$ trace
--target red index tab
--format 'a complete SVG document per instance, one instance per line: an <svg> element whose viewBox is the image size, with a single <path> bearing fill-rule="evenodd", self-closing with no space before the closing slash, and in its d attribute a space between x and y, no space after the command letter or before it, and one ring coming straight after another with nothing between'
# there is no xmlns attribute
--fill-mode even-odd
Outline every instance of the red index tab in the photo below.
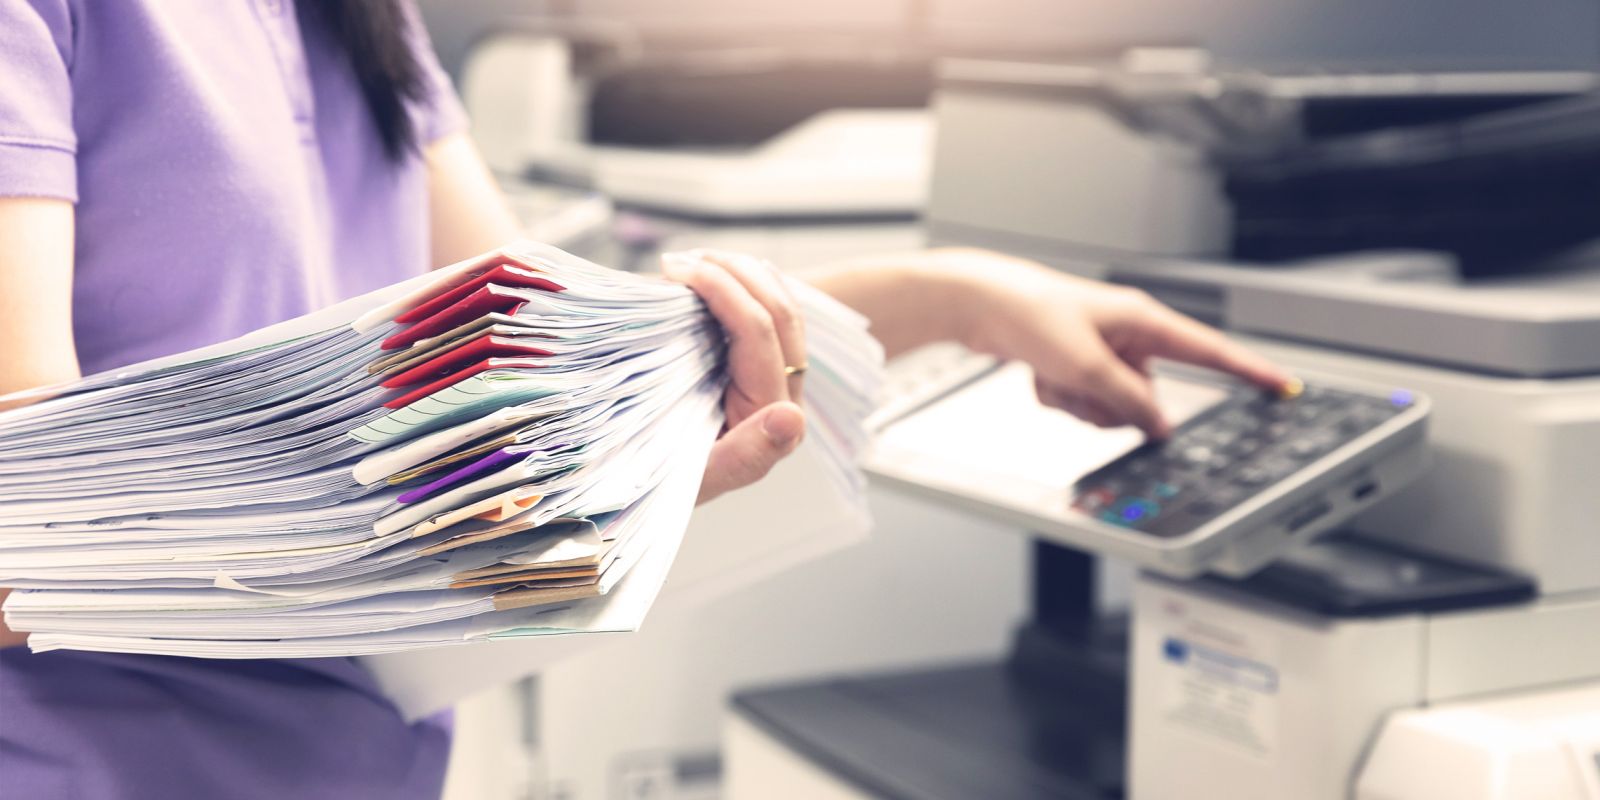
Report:
<svg viewBox="0 0 1600 800"><path fill-rule="evenodd" d="M523 343L513 337L481 336L463 345L438 354L383 381L381 385L385 388L400 388L413 385L439 375L444 375L465 365L488 358L524 356L551 356L551 351Z"/></svg>
<svg viewBox="0 0 1600 800"><path fill-rule="evenodd" d="M482 372L492 369L512 367L539 367L539 364L529 359L508 359L490 358L471 365L415 389L385 403L384 408L397 410Z"/></svg>
<svg viewBox="0 0 1600 800"><path fill-rule="evenodd" d="M388 350L409 346L419 340L441 334L469 321L490 313L514 313L513 309L521 304L521 299L511 294L506 288L493 285L484 285L458 301L384 340L381 345L381 349Z"/></svg>
<svg viewBox="0 0 1600 800"><path fill-rule="evenodd" d="M491 267L462 283L397 316L394 321L401 324L408 324L425 319L459 301L491 283L557 292L564 291L565 287L550 280L534 275L529 269L515 265L510 259L503 256L498 262L491 262Z"/></svg>

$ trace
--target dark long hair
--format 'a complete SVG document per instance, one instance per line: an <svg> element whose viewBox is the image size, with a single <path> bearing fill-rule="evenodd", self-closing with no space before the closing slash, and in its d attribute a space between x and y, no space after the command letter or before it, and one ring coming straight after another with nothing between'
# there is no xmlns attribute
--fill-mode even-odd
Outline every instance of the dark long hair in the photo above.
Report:
<svg viewBox="0 0 1600 800"><path fill-rule="evenodd" d="M407 101L420 101L425 95L425 76L405 27L411 22L401 5L404 0L301 0L301 5L309 8L305 17L318 24L347 55L366 103L375 121L386 155L396 162L417 149L418 135L407 107Z"/></svg>

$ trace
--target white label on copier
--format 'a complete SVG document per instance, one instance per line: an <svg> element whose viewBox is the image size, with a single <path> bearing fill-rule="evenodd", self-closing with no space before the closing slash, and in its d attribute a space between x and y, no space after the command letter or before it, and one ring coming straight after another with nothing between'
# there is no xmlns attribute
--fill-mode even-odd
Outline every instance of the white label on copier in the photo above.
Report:
<svg viewBox="0 0 1600 800"><path fill-rule="evenodd" d="M1268 758L1276 745L1280 691L1278 670L1273 666L1277 654L1269 652L1263 637L1250 637L1235 629L1223 629L1209 620L1204 622L1191 618L1170 626L1161 638L1158 671L1163 722L1260 758Z"/></svg>

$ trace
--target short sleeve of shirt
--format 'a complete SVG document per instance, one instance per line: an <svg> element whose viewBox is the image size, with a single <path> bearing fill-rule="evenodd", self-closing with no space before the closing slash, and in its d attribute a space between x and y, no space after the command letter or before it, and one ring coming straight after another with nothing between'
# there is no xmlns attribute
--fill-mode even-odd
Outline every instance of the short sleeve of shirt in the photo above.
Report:
<svg viewBox="0 0 1600 800"><path fill-rule="evenodd" d="M402 4L407 16L409 39L423 73L423 93L414 112L421 144L426 145L444 137L468 129L468 117L448 75L441 66L419 11L411 0Z"/></svg>
<svg viewBox="0 0 1600 800"><path fill-rule="evenodd" d="M0 129L0 197L46 197L77 201L76 144L72 119L72 91L70 73L73 34L71 13L65 0L0 0Z"/></svg>

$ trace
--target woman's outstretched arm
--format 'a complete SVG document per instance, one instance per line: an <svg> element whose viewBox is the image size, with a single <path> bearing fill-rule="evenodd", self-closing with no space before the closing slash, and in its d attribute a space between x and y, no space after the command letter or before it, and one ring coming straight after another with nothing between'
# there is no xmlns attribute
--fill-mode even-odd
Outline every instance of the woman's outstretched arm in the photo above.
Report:
<svg viewBox="0 0 1600 800"><path fill-rule="evenodd" d="M979 351L1028 363L1034 369L1039 400L1101 426L1135 425L1157 438L1170 432L1155 401L1148 370L1150 359L1160 357L1228 372L1269 389L1284 389L1293 379L1288 374L1210 328L1159 303L1141 291L1068 275L1028 261L979 250L946 249L858 259L821 268L806 275L815 285L866 315L890 355L933 341L952 340Z"/></svg>
<svg viewBox="0 0 1600 800"><path fill-rule="evenodd" d="M0 394L75 380L80 374L73 341L71 305L74 240L74 214L72 205L64 200L27 198L0 198ZM10 631L0 619L0 647L22 644L26 635ZM10 590L0 588L0 602Z"/></svg>

